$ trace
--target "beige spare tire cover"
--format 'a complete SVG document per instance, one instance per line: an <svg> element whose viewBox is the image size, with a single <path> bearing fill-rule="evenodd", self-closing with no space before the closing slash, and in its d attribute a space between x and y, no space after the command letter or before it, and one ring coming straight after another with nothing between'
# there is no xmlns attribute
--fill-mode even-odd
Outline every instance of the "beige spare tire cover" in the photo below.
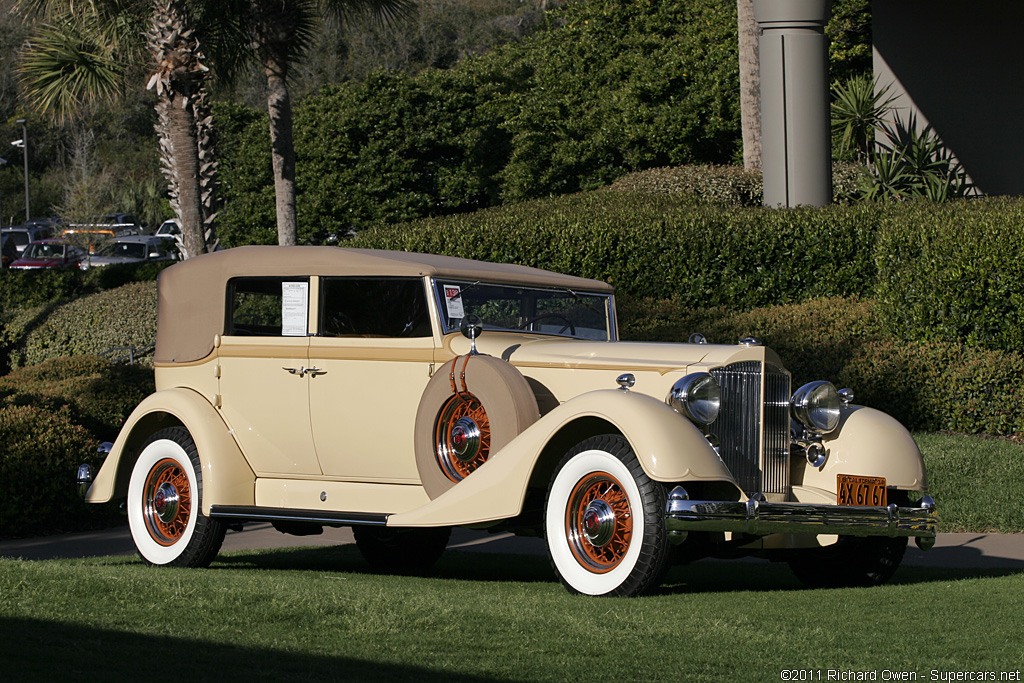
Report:
<svg viewBox="0 0 1024 683"><path fill-rule="evenodd" d="M432 500L465 478L539 418L537 401L525 378L508 362L486 355L458 356L444 364L428 383L419 404L415 425L415 451L417 467L423 486Z"/></svg>

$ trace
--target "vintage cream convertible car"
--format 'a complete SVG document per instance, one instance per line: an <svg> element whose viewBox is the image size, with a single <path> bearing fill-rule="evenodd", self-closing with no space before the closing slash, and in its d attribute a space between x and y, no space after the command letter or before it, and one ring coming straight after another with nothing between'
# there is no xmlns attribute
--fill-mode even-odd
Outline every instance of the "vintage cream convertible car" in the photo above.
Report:
<svg viewBox="0 0 1024 683"><path fill-rule="evenodd" d="M887 580L901 561L909 536L926 549L934 543L936 518L920 453L908 431L886 414L850 403L851 393L817 381L791 392L789 375L776 354L753 339L718 346L695 334L687 344L619 342L612 286L532 268L421 254L323 247L241 247L195 258L165 270L160 277L155 391L132 412L96 477L84 466L78 480L91 503L126 498L131 533L142 559L154 565L203 566L213 561L227 529L249 521L271 521L282 533L319 533L324 526L350 526L366 559L375 567L395 571L423 570L441 556L453 525L544 537L556 574L569 591L594 595L636 595L656 589L670 565L707 557L757 556L786 561L807 585L866 585Z"/></svg>

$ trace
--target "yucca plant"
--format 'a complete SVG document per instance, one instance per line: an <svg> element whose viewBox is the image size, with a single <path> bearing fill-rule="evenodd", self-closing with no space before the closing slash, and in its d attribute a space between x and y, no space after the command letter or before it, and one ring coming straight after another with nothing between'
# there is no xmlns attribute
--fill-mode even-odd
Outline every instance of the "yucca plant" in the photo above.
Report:
<svg viewBox="0 0 1024 683"><path fill-rule="evenodd" d="M834 144L841 156L852 153L855 160L861 163L869 164L874 145L876 131L884 125L892 104L896 98L889 95L889 85L878 89L877 80L865 76L858 76L832 86L831 122Z"/></svg>

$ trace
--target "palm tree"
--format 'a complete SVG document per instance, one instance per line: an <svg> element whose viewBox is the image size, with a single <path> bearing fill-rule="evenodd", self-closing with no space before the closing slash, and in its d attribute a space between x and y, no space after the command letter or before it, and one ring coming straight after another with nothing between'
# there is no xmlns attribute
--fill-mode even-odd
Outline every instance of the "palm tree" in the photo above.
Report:
<svg viewBox="0 0 1024 683"><path fill-rule="evenodd" d="M234 0L232 10L240 30L244 32L267 79L267 100L275 189L279 245L295 245L297 241L295 170L292 109L288 83L291 64L298 60L310 46L318 24L325 16L332 16L344 21L359 15L368 15L380 21L390 22L409 13L415 6L413 0Z"/></svg>
<svg viewBox="0 0 1024 683"><path fill-rule="evenodd" d="M19 66L25 96L40 110L58 120L69 120L99 102L115 100L136 71L147 69L151 75L147 87L157 92L157 129L171 203L181 222L185 258L210 250L216 244L211 224L216 214L215 175L209 112L205 86L209 71L199 44L189 10L200 3L188 3L183 0L87 0L77 4L51 0L22 0L17 8L22 14L36 14L46 20L39 32L28 41Z"/></svg>
<svg viewBox="0 0 1024 683"><path fill-rule="evenodd" d="M758 36L752 0L737 0L740 98L741 110L741 121L744 168L748 171L760 171L762 164L760 92L760 80Z"/></svg>

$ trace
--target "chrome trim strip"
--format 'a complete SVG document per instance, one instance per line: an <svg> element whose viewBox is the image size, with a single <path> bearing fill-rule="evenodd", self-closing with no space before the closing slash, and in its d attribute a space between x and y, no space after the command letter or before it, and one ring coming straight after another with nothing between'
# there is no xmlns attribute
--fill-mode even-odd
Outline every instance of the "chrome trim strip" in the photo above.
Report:
<svg viewBox="0 0 1024 683"><path fill-rule="evenodd" d="M274 508L258 506L238 506L212 505L209 517L257 521L291 521L343 526L355 524L385 526L390 515L386 513L341 512L283 508Z"/></svg>
<svg viewBox="0 0 1024 683"><path fill-rule="evenodd" d="M776 503L754 500L743 502L715 501L701 501L670 499L666 507L666 527L669 532L706 531L731 531L760 536L776 533L802 533L900 537L935 537L937 530L937 517L933 500L922 501L922 507L902 507L892 504L886 507L851 506L793 503Z"/></svg>

